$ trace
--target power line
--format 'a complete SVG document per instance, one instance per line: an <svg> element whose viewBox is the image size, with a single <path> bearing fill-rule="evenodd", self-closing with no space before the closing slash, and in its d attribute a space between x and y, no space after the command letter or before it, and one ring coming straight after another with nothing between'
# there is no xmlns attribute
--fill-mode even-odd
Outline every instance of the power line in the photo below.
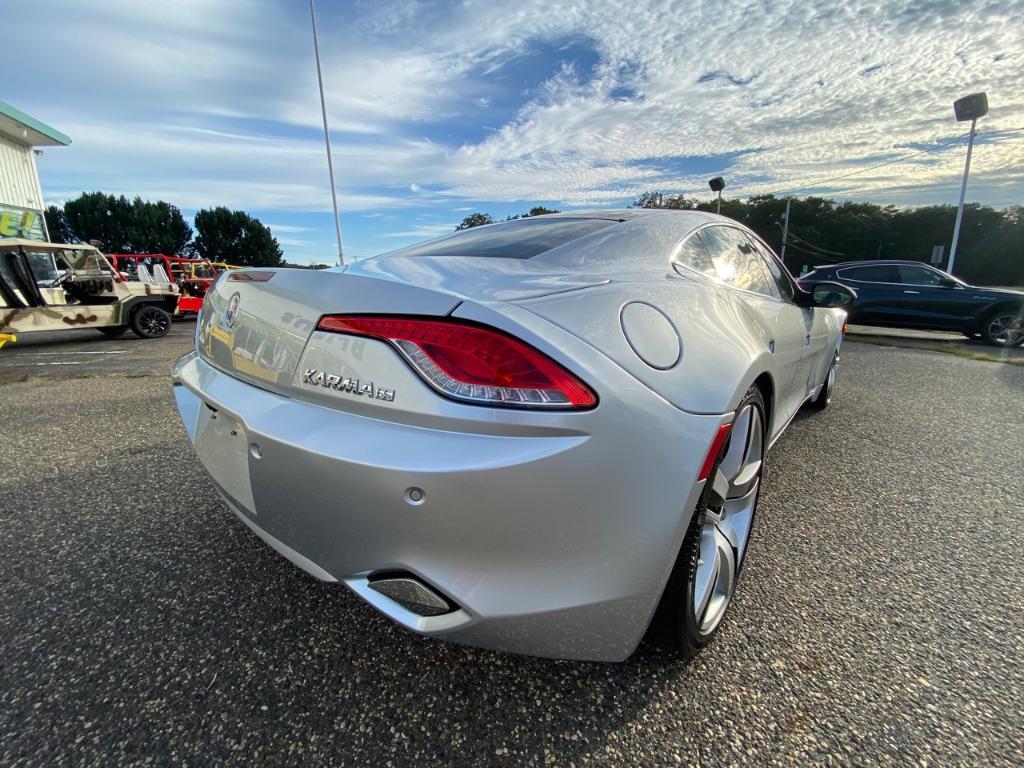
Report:
<svg viewBox="0 0 1024 768"><path fill-rule="evenodd" d="M779 196L785 195L795 191L806 189L874 170L901 162L914 157L943 149L966 138L970 134L964 133L933 147L911 153L871 166L834 177L824 179L774 193ZM1017 129L1008 129L1008 131Z"/></svg>
<svg viewBox="0 0 1024 768"><path fill-rule="evenodd" d="M1016 132L1020 131L1024 131L1024 126L1012 128L989 131L981 131L976 133L976 136L994 135L998 134Z"/></svg>
<svg viewBox="0 0 1024 768"><path fill-rule="evenodd" d="M790 234L790 238L807 247L820 251L821 253L836 256L845 256L846 254L842 252L832 251L803 239L796 235L791 230Z"/></svg>

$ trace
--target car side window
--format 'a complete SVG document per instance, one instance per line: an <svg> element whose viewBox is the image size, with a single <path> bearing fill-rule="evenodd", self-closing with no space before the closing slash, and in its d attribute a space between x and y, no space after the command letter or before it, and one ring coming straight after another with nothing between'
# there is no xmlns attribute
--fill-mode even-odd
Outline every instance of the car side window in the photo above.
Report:
<svg viewBox="0 0 1024 768"><path fill-rule="evenodd" d="M778 289L779 294L787 300L792 300L796 291L794 280L787 270L776 258L773 252L763 243L756 238L750 237L751 241L761 256L768 271Z"/></svg>
<svg viewBox="0 0 1024 768"><path fill-rule="evenodd" d="M939 273L922 266L917 266L899 265L898 269L901 278L901 282L906 284L924 286L939 286L941 278Z"/></svg>
<svg viewBox="0 0 1024 768"><path fill-rule="evenodd" d="M676 262L699 272L712 276L716 276L716 270L709 253L699 236L693 235L683 242L675 259Z"/></svg>
<svg viewBox="0 0 1024 768"><path fill-rule="evenodd" d="M760 256L744 233L735 228L723 226L711 226L700 231L699 236L707 248L717 277L728 284L740 289L774 297L775 293L770 285L768 273L762 262Z"/></svg>
<svg viewBox="0 0 1024 768"><path fill-rule="evenodd" d="M871 266L856 267L838 270L837 275L840 280L845 279L860 282L869 282L892 283L896 284L901 282L899 273L895 265L869 265Z"/></svg>

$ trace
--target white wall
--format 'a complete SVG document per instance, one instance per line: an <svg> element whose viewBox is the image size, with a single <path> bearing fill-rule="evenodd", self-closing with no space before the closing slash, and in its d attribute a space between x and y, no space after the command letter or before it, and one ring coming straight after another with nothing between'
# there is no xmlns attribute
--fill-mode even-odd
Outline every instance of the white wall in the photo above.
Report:
<svg viewBox="0 0 1024 768"><path fill-rule="evenodd" d="M43 197L32 148L26 145L14 142L6 137L0 135L0 204L4 204L39 210L43 209Z"/></svg>

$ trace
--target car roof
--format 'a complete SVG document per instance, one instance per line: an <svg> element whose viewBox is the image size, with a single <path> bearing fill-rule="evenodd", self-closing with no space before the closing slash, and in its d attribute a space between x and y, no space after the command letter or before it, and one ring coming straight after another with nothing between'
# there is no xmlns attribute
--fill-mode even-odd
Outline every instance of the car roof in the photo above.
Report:
<svg viewBox="0 0 1024 768"><path fill-rule="evenodd" d="M888 265L921 266L931 267L933 265L918 261L910 260L859 260L857 261L846 261L833 264L819 265L815 266L813 270L839 269L863 266L884 266Z"/></svg>

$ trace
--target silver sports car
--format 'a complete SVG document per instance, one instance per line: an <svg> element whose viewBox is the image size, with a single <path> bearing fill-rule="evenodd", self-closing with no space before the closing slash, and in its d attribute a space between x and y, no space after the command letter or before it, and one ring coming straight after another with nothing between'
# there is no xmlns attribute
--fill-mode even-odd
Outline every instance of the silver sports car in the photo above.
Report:
<svg viewBox="0 0 1024 768"><path fill-rule="evenodd" d="M819 283L810 295L800 289L767 245L749 230L726 218L697 212L629 209L541 216L470 229L342 268L323 271L256 269L226 273L207 294L196 333L196 350L173 364L174 393L189 439L230 509L272 548L318 579L341 582L378 610L412 631L470 644L537 656L616 661L632 654L659 608L685 656L699 651L718 631L740 575L752 530L766 453L804 403L825 408L835 385L845 314L839 307L855 296L837 283Z"/></svg>

